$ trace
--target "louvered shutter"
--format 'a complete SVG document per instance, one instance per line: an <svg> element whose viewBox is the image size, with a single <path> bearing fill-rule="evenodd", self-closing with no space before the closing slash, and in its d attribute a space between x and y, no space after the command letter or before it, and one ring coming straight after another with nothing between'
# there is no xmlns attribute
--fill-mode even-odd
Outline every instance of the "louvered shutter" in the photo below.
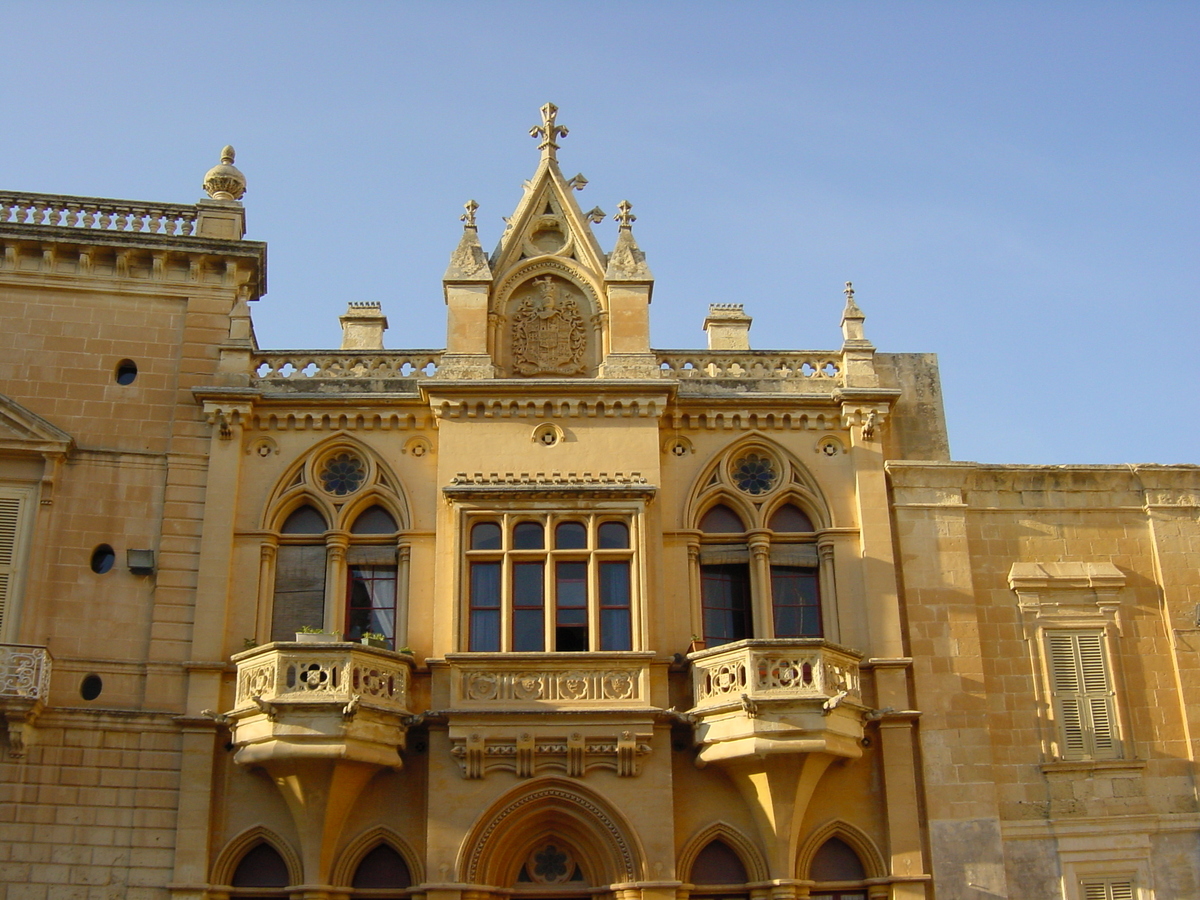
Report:
<svg viewBox="0 0 1200 900"><path fill-rule="evenodd" d="M6 612L12 599L12 595L16 580L17 546L18 528L20 520L22 498L18 496L0 496L0 634L3 634Z"/></svg>
<svg viewBox="0 0 1200 900"><path fill-rule="evenodd" d="M1065 758L1112 758L1119 755L1119 746L1116 736L1111 680L1102 632L1055 631L1047 635L1051 681L1055 710L1061 726L1062 754Z"/></svg>
<svg viewBox="0 0 1200 900"><path fill-rule="evenodd" d="M1132 880L1088 880L1082 882L1083 900L1135 900L1135 892Z"/></svg>

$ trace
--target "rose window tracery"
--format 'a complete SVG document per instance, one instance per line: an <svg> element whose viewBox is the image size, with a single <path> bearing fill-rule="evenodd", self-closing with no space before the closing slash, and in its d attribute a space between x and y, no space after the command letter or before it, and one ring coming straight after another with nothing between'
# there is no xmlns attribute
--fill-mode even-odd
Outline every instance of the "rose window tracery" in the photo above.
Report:
<svg viewBox="0 0 1200 900"><path fill-rule="evenodd" d="M344 496L354 492L364 483L367 474L366 465L360 457L350 452L342 452L332 456L324 462L319 473L319 479L325 491L336 496Z"/></svg>
<svg viewBox="0 0 1200 900"><path fill-rule="evenodd" d="M772 458L756 452L750 452L734 461L731 474L736 486L745 493L756 495L767 493L774 487L778 480L777 466Z"/></svg>

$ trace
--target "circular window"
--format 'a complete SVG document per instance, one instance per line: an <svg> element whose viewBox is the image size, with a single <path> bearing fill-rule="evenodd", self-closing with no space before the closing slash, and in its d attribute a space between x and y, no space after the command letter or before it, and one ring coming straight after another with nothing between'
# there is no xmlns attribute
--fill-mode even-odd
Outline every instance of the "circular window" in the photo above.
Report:
<svg viewBox="0 0 1200 900"><path fill-rule="evenodd" d="M92 571L98 574L103 574L109 572L114 565L116 556L112 547L106 544L102 544L95 548L91 557L90 564Z"/></svg>
<svg viewBox="0 0 1200 900"><path fill-rule="evenodd" d="M319 476L322 485L327 492L339 496L343 496L354 492L362 485L366 477L366 466L362 459L350 452L341 452L326 460L321 469Z"/></svg>
<svg viewBox="0 0 1200 900"><path fill-rule="evenodd" d="M576 865L570 850L560 843L550 842L534 850L530 855L526 863L526 869L533 882L543 884L558 884L571 880L576 870Z"/></svg>
<svg viewBox="0 0 1200 900"><path fill-rule="evenodd" d="M115 373L115 379L118 384L124 386L132 384L138 376L138 369L136 363L128 358L120 361L117 365Z"/></svg>
<svg viewBox="0 0 1200 900"><path fill-rule="evenodd" d="M80 686L80 694L83 699L88 701L95 700L101 693L103 689L103 683L101 677L95 674L89 674L82 679Z"/></svg>
<svg viewBox="0 0 1200 900"><path fill-rule="evenodd" d="M778 481L777 467L773 459L763 454L751 452L737 459L732 468L732 478L739 489L751 495L759 495L770 491Z"/></svg>

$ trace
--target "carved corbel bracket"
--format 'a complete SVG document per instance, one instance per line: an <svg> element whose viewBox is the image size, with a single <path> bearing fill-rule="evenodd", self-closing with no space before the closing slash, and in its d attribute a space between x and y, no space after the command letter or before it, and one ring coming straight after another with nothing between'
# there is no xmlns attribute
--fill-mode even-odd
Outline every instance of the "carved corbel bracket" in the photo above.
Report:
<svg viewBox="0 0 1200 900"><path fill-rule="evenodd" d="M849 430L859 428L863 441L870 442L877 440L881 430L888 418L890 410L890 404L885 402L871 402L843 401L841 411L841 424L844 429Z"/></svg>
<svg viewBox="0 0 1200 900"><path fill-rule="evenodd" d="M236 431L240 431L243 426L249 419L252 409L252 405L244 402L230 402L223 400L204 400L203 410L206 420L222 441L232 440Z"/></svg>
<svg viewBox="0 0 1200 900"><path fill-rule="evenodd" d="M24 757L33 739L35 721L43 706L42 701L22 702L6 701L4 711L4 721L7 729L8 749L9 756L15 759Z"/></svg>

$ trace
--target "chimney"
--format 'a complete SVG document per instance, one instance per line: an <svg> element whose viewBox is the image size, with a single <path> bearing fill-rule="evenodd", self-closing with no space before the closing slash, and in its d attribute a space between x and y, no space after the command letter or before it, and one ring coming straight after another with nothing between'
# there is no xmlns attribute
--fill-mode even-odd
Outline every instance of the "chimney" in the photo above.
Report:
<svg viewBox="0 0 1200 900"><path fill-rule="evenodd" d="M744 313L742 304L710 304L709 313L704 322L704 329L708 335L708 350L749 350L748 333L753 319Z"/></svg>
<svg viewBox="0 0 1200 900"><path fill-rule="evenodd" d="M343 332L341 350L383 350L383 333L388 327L387 318L382 315L380 302L350 302L346 314L339 318Z"/></svg>

